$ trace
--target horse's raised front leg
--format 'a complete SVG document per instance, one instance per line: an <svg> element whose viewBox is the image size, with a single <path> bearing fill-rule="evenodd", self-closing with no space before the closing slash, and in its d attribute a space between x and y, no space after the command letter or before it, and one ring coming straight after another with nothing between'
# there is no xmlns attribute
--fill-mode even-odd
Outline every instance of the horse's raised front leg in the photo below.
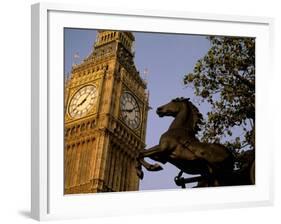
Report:
<svg viewBox="0 0 281 224"><path fill-rule="evenodd" d="M169 149L172 149L169 145L167 141L161 141L161 144L157 145L154 146L148 149L147 149L140 151L140 157L148 157L154 160L158 161L162 163L166 163L167 161L165 159L161 159L165 153L165 152L172 151Z"/></svg>
<svg viewBox="0 0 281 224"><path fill-rule="evenodd" d="M149 163L144 160L144 158L140 158L142 159L139 159L139 161L141 164L142 165L149 171L159 171L163 169L158 163L152 164Z"/></svg>
<svg viewBox="0 0 281 224"><path fill-rule="evenodd" d="M152 147L151 148L140 151L140 156L143 157L149 157L155 154L156 153L157 153L161 150L159 145L156 145Z"/></svg>
<svg viewBox="0 0 281 224"><path fill-rule="evenodd" d="M143 175L143 173L141 169L141 165L145 167L148 171L158 171L163 169L159 164L155 163L156 164L151 164L145 161L144 158L145 157L149 157L153 155L158 152L159 152L159 145L157 145L153 147L146 150L144 150L140 151L138 159L137 172L139 177L142 179Z"/></svg>

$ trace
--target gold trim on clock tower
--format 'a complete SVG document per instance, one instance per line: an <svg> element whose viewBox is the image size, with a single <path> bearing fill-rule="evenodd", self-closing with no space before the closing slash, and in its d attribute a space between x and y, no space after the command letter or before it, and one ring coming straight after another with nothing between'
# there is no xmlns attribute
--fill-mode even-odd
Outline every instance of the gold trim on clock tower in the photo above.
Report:
<svg viewBox="0 0 281 224"><path fill-rule="evenodd" d="M134 54L133 49L134 37L131 32L103 31L98 32L91 54L83 60L81 64L73 66L71 74L65 85L65 138L64 161L64 190L65 194L70 194L100 192L137 191L140 183L135 170L137 153L145 147L145 140L148 104L148 96L146 90L146 84L142 79L134 64Z"/></svg>

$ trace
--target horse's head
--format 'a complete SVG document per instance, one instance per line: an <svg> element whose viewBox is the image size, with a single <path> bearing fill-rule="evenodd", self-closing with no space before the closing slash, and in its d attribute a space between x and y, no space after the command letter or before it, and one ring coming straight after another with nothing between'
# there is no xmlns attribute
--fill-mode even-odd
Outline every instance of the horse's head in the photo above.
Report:
<svg viewBox="0 0 281 224"><path fill-rule="evenodd" d="M156 113L161 117L166 116L170 116L174 117L182 110L183 106L186 106L186 102L190 99L188 98L178 98L174 99L170 102L157 108L157 109Z"/></svg>
<svg viewBox="0 0 281 224"><path fill-rule="evenodd" d="M182 111L185 112L181 115L186 116L186 121L184 122L188 122L185 127L190 128L192 129L195 134L200 130L200 129L199 125L202 124L202 120L203 118L197 107L194 106L189 100L189 98L185 98L181 97L182 98L176 98L174 99L170 102L162 106L158 107L156 112L160 117L167 116L177 117L178 113ZM178 122L177 125L179 125Z"/></svg>

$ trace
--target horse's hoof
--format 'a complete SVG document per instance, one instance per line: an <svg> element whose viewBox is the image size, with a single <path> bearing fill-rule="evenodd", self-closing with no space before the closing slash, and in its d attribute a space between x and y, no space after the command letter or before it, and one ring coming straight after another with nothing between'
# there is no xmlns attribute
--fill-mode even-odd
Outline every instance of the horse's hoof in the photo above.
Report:
<svg viewBox="0 0 281 224"><path fill-rule="evenodd" d="M156 163L157 164L155 164L150 167L150 171L158 171L163 170L162 166L160 166L160 165Z"/></svg>
<svg viewBox="0 0 281 224"><path fill-rule="evenodd" d="M142 180L144 176L144 174L142 170L137 170L137 176Z"/></svg>

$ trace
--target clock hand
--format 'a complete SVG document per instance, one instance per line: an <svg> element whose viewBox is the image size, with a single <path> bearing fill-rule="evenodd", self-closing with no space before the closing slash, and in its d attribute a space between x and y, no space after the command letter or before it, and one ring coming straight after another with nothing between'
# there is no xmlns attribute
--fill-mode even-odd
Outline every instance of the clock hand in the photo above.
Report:
<svg viewBox="0 0 281 224"><path fill-rule="evenodd" d="M136 106L131 109L127 111L129 112L132 112L138 107Z"/></svg>
<svg viewBox="0 0 281 224"><path fill-rule="evenodd" d="M87 97L83 99L77 106L78 108L80 106L86 101Z"/></svg>
<svg viewBox="0 0 281 224"><path fill-rule="evenodd" d="M121 111L127 112L131 112L136 108L131 108L133 109L124 109Z"/></svg>
<svg viewBox="0 0 281 224"><path fill-rule="evenodd" d="M132 112L138 107L136 106L131 109L122 109L122 111L128 112Z"/></svg>
<svg viewBox="0 0 281 224"><path fill-rule="evenodd" d="M82 105L87 99L88 97L92 92L91 90L87 95L77 106L78 107Z"/></svg>
<svg viewBox="0 0 281 224"><path fill-rule="evenodd" d="M88 98L88 97L93 91L94 90L90 91L87 95L86 98Z"/></svg>

